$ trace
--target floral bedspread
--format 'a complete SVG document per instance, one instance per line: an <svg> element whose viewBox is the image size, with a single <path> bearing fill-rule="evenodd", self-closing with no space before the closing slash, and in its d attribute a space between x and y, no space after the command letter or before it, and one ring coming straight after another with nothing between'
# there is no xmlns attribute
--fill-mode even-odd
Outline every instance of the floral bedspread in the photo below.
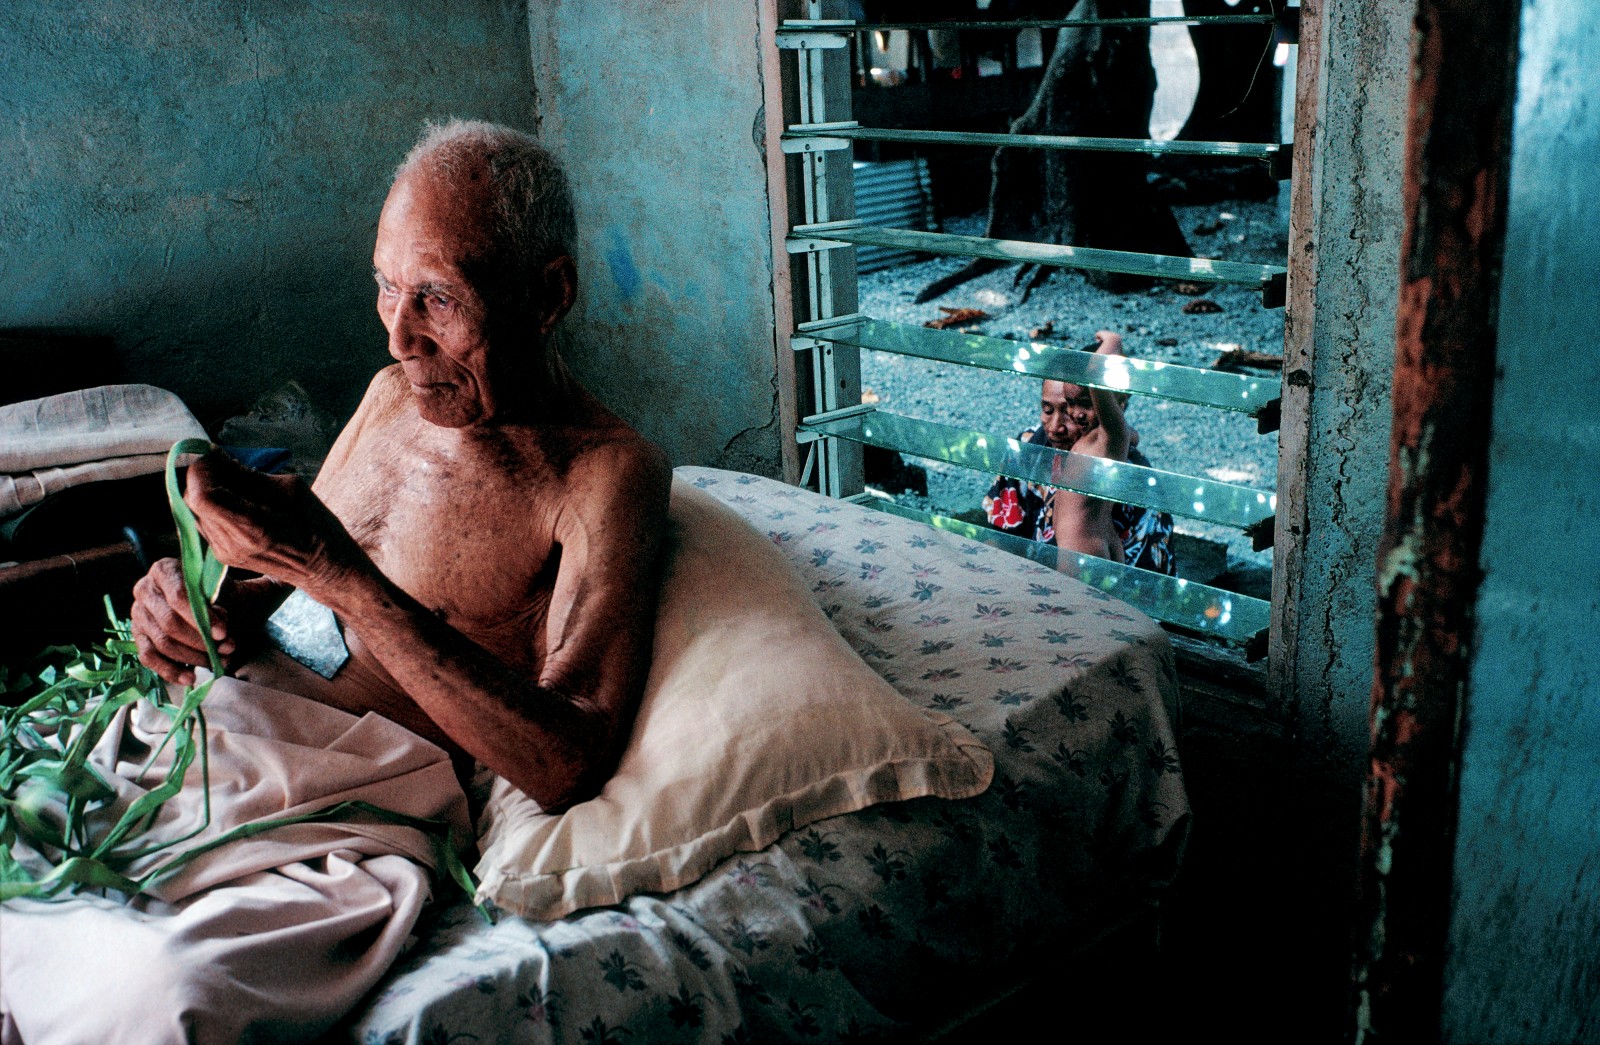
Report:
<svg viewBox="0 0 1600 1045"><path fill-rule="evenodd" d="M878 1039L937 1022L974 1000L1012 960L1047 946L1066 954L1162 886L1175 869L1189 820L1174 732L1177 680L1164 632L1138 612L1054 571L960 537L758 477L704 468L680 468L677 474L723 499L786 552L836 626L870 665L909 699L952 715L994 750L997 775L986 794L961 802L921 799L834 818L794 832L763 852L733 857L693 887L539 924L504 915L490 927L465 903L443 909L422 924L423 938L341 1030L367 1043L526 1042L824 1042Z"/></svg>

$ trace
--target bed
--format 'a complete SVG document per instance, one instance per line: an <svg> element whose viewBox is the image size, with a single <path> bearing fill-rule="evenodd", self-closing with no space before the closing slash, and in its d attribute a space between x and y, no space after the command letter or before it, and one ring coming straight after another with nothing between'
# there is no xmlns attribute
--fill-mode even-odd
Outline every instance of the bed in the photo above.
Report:
<svg viewBox="0 0 1600 1045"><path fill-rule="evenodd" d="M1014 977L1038 953L1069 955L1149 910L1178 868L1189 819L1175 737L1177 683L1170 648L1161 629L1130 607L1046 568L958 536L759 477L704 468L679 468L677 476L726 503L783 552L845 640L907 700L956 718L994 753L994 781L983 794L956 802L931 798L881 805L794 829L763 850L730 856L693 885L541 922L504 915L489 925L469 903L446 899L423 921L416 943L335 1036L370 1043L517 1042L779 1042L914 1038L948 1022Z"/></svg>

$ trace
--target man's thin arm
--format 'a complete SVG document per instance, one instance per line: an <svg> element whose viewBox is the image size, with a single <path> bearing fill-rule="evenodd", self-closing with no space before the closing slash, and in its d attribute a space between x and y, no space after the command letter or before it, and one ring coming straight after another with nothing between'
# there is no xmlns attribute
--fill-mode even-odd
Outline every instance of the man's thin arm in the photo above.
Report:
<svg viewBox="0 0 1600 1045"><path fill-rule="evenodd" d="M589 772L589 764L611 724L607 716L581 698L553 691L509 666L447 624L378 572L367 581L318 598L330 607L428 717L461 748L539 802L546 809L558 808L574 801Z"/></svg>
<svg viewBox="0 0 1600 1045"><path fill-rule="evenodd" d="M294 590L291 586L263 576L240 579L226 591L220 601L226 610L229 634L249 641L250 633L260 631L274 612Z"/></svg>
<svg viewBox="0 0 1600 1045"><path fill-rule="evenodd" d="M665 524L670 475L665 458L652 448L649 457L589 488L596 496L575 496L556 534L562 553L549 612L546 659L539 679L529 678L458 632L374 569L312 595L333 609L416 704L462 748L550 810L586 797L615 763L642 691L648 667L658 593L660 536Z"/></svg>

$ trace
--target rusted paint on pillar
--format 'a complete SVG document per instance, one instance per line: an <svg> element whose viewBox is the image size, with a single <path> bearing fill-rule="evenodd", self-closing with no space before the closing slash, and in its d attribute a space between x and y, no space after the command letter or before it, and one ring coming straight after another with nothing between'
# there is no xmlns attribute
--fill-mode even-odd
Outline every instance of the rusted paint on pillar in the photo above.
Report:
<svg viewBox="0 0 1600 1045"><path fill-rule="evenodd" d="M1371 716L1372 746L1366 785L1354 969L1356 1041L1424 1042L1437 1039L1457 808L1456 773L1466 701L1483 524L1496 340L1495 336L1519 6L1510 0L1418 0L1404 191L1405 209L1387 515L1378 568L1378 622Z"/></svg>

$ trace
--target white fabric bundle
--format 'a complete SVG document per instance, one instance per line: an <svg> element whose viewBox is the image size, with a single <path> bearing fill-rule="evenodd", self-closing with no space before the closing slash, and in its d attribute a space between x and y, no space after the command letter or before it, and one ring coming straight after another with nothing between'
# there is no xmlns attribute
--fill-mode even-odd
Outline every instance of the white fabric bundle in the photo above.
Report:
<svg viewBox="0 0 1600 1045"><path fill-rule="evenodd" d="M0 517L20 510L66 488L91 481L125 478L160 471L172 443L188 437L205 438L207 433L176 394L154 386L138 384L100 386L0 407Z"/></svg>

